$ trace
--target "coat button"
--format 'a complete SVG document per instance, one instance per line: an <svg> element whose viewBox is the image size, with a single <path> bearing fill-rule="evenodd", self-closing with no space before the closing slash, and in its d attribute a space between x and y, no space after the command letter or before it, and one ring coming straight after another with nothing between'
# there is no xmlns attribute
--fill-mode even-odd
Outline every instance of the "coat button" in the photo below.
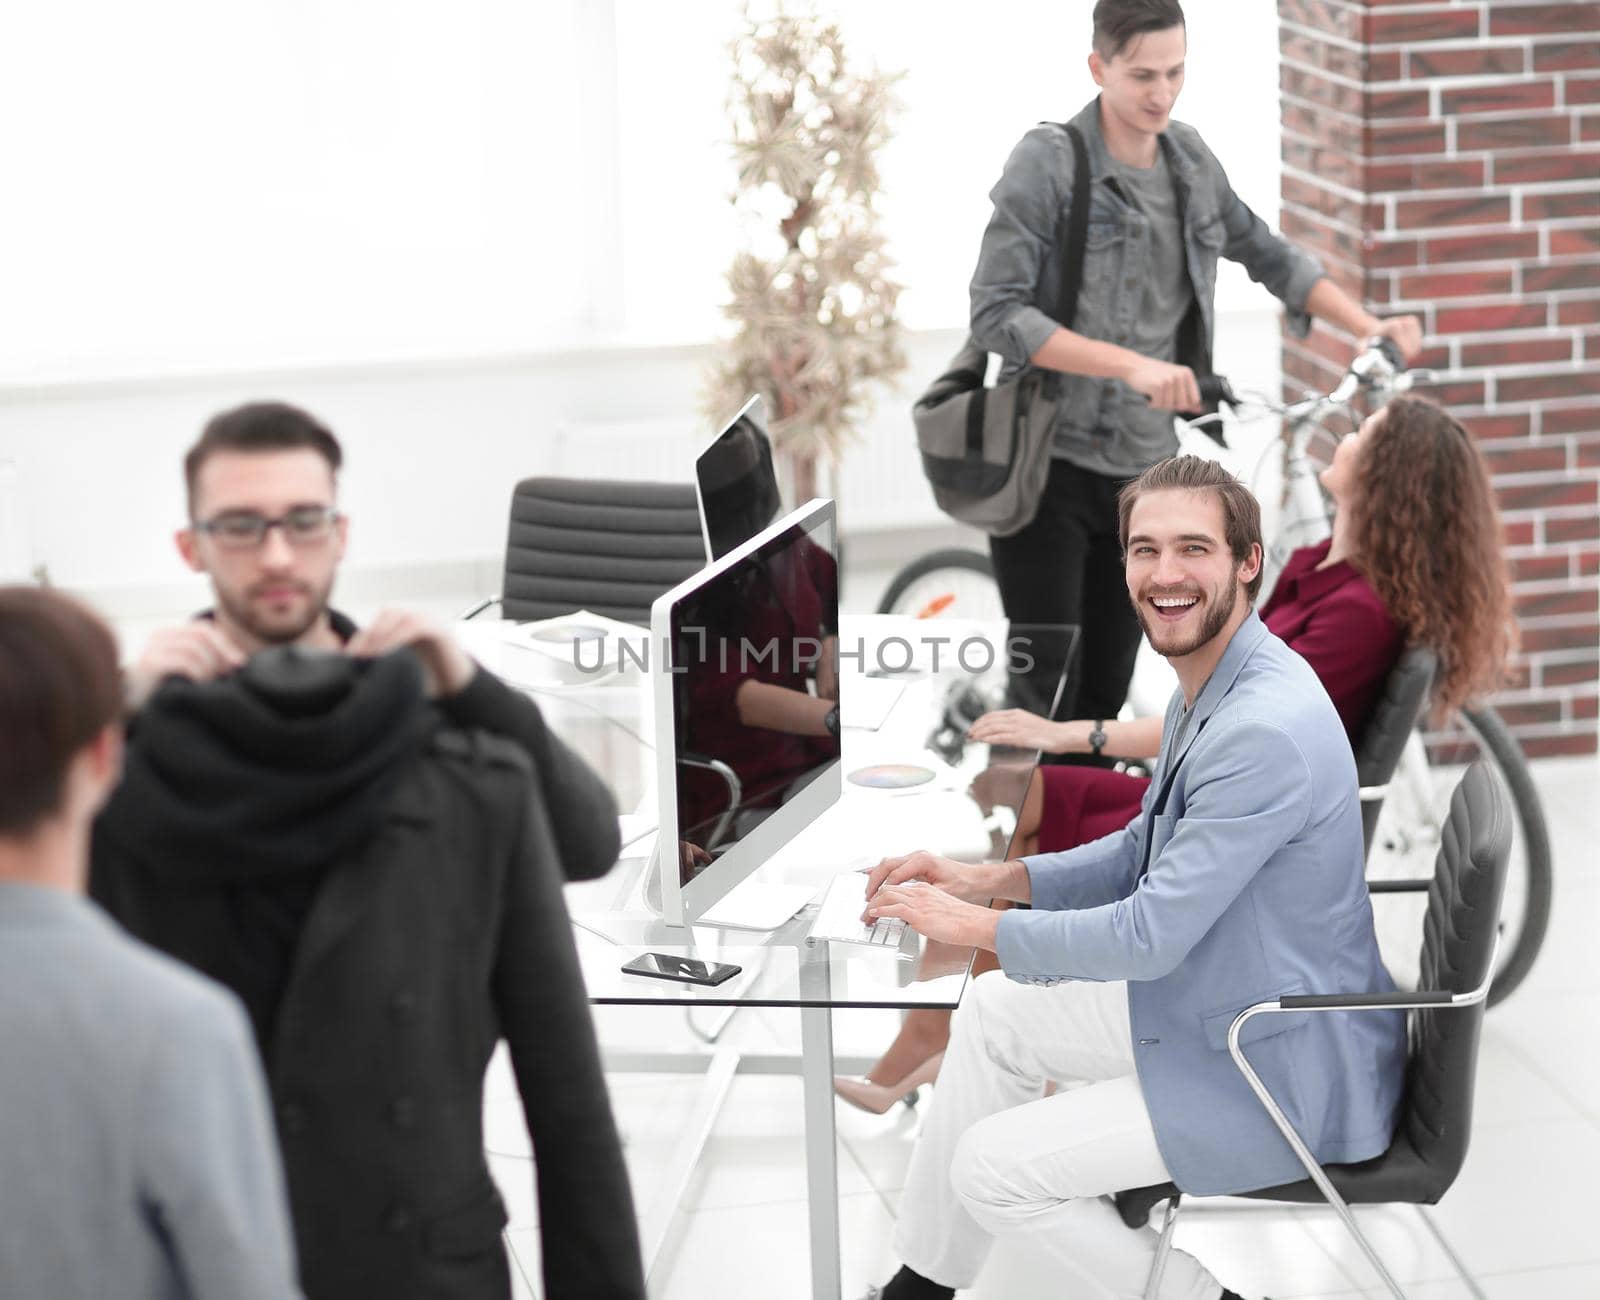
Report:
<svg viewBox="0 0 1600 1300"><path fill-rule="evenodd" d="M409 1131L416 1127L418 1115L418 1105L412 1097L400 1097L391 1102L388 1108L388 1116L392 1126L401 1131Z"/></svg>
<svg viewBox="0 0 1600 1300"><path fill-rule="evenodd" d="M393 995L390 1002L391 1012L395 1019L402 1021L407 1021L413 1018L417 1011L417 997L412 991L402 990Z"/></svg>
<svg viewBox="0 0 1600 1300"><path fill-rule="evenodd" d="M305 1131L307 1124L305 1109L297 1104L290 1102L279 1105L278 1114L280 1132L286 1136L297 1136Z"/></svg>
<svg viewBox="0 0 1600 1300"><path fill-rule="evenodd" d="M397 1204L390 1207L386 1213L383 1222L384 1229L388 1232L398 1234L406 1231L413 1226L415 1220L410 1208L403 1204Z"/></svg>

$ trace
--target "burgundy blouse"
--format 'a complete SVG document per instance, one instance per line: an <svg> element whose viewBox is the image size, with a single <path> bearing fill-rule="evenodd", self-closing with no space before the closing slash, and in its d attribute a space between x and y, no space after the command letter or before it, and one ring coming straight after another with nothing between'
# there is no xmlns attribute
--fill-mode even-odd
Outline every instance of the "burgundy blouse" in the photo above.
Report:
<svg viewBox="0 0 1600 1300"><path fill-rule="evenodd" d="M1317 568L1329 552L1330 540L1293 552L1260 614L1267 627L1307 661L1325 687L1354 747L1386 678L1403 649L1404 636L1367 580L1347 562L1341 561L1321 570Z"/></svg>

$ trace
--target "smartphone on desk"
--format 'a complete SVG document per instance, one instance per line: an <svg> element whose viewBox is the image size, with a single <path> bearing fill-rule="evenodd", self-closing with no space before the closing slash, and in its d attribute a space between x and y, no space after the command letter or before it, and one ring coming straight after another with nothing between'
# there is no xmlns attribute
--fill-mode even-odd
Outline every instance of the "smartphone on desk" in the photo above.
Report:
<svg viewBox="0 0 1600 1300"><path fill-rule="evenodd" d="M742 967L733 964L708 962L672 954L647 952L623 965L620 970L625 973L708 986L720 985L741 972Z"/></svg>

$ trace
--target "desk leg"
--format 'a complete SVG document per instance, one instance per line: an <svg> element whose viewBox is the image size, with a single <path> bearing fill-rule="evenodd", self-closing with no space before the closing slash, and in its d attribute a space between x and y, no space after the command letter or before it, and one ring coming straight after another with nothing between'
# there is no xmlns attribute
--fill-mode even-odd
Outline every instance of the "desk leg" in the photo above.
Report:
<svg viewBox="0 0 1600 1300"><path fill-rule="evenodd" d="M679 1209L740 1063L739 1053L721 1047L708 1058L701 1058L704 1080L693 1110L685 1121L666 1165L655 1185L638 1205L639 1235L647 1281L653 1282L656 1263L670 1227Z"/></svg>
<svg viewBox="0 0 1600 1300"><path fill-rule="evenodd" d="M811 1259L812 1293L816 1300L841 1300L837 1150L833 1085L833 1051L830 1007L804 1007L800 1010Z"/></svg>

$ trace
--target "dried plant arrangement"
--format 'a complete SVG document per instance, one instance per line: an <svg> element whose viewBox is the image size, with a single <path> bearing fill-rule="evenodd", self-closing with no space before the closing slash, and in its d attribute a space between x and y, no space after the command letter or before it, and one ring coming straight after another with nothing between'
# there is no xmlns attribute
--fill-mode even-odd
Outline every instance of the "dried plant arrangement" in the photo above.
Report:
<svg viewBox="0 0 1600 1300"><path fill-rule="evenodd" d="M812 11L792 12L780 5L761 17L745 6L740 33L730 45L733 73L728 102L739 187L730 199L745 214L751 242L736 253L727 273L728 297L723 310L736 329L707 385L707 414L723 418L753 392L764 395L774 445L787 464L796 501L815 495L818 461L836 461L871 409L870 382L892 376L906 367L896 309L900 287L892 278L875 202L881 184L876 160L899 106L893 91L900 74L853 70L837 23Z"/></svg>

